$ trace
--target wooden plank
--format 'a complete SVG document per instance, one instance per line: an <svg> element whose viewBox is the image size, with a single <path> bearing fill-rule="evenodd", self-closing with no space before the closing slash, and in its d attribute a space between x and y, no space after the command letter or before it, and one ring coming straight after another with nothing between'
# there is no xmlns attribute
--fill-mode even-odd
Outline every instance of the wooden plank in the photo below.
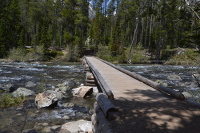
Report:
<svg viewBox="0 0 200 133"><path fill-rule="evenodd" d="M86 82L91 83L96 83L96 81L94 80L86 80Z"/></svg>
<svg viewBox="0 0 200 133"><path fill-rule="evenodd" d="M179 92L175 91L174 90L161 85L158 83L152 81L144 77L143 77L140 75L133 72L131 72L122 68L118 67L113 64L103 60L99 59L100 60L116 69L136 79L156 89L162 92L169 94L174 97L181 100L184 100L185 98L183 94Z"/></svg>
<svg viewBox="0 0 200 133"><path fill-rule="evenodd" d="M86 82L86 86L94 86L92 87L97 86L95 83L90 83Z"/></svg>

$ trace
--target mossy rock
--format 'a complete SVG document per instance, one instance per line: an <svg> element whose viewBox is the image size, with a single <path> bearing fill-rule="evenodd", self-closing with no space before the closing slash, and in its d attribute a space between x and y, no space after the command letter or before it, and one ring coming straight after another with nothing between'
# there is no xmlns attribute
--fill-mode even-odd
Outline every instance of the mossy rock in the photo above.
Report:
<svg viewBox="0 0 200 133"><path fill-rule="evenodd" d="M167 78L168 80L181 81L183 79L178 75L169 75Z"/></svg>
<svg viewBox="0 0 200 133"><path fill-rule="evenodd" d="M168 86L168 84L161 80L156 80L155 82L160 84L166 87Z"/></svg>
<svg viewBox="0 0 200 133"><path fill-rule="evenodd" d="M25 99L24 96L20 95L22 96L18 96L16 97L9 93L4 93L6 94L2 94L0 98L0 107L4 107L17 106L21 104L22 104Z"/></svg>

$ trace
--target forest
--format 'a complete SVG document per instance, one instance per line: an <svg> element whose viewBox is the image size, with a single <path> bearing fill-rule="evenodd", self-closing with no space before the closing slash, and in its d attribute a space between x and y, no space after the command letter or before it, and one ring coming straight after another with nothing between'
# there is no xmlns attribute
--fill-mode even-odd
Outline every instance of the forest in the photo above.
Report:
<svg viewBox="0 0 200 133"><path fill-rule="evenodd" d="M200 2L195 0L109 0L95 0L89 1L87 0L0 0L0 58L6 58L12 49L24 48L26 46L33 46L33 51L37 51L37 47L42 46L44 51L46 52L50 47L57 48L67 49L67 61L73 61L81 57L84 50L89 49L93 51L98 57L105 59L116 58L121 63L133 60L139 57L140 61L148 58L158 60L167 59L169 55L173 54L174 50L178 48L191 49L195 49L195 52L199 53L200 49Z"/></svg>

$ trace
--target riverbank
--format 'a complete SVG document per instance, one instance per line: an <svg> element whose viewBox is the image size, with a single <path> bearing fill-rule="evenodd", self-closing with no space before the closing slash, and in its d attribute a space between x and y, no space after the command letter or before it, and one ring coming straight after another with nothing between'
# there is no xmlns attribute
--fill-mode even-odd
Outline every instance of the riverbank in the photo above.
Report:
<svg viewBox="0 0 200 133"><path fill-rule="evenodd" d="M110 53L106 50L98 52L97 53L97 57L98 57L104 60L117 64L124 64L122 63L129 64L157 64L176 65L195 66L199 65L200 59L200 52L196 49L183 48L167 49L161 51L160 56L159 58L152 54L148 53L149 52L145 49L142 49L134 48L132 53L130 56L128 53L128 48L122 55L114 56L110 56Z"/></svg>

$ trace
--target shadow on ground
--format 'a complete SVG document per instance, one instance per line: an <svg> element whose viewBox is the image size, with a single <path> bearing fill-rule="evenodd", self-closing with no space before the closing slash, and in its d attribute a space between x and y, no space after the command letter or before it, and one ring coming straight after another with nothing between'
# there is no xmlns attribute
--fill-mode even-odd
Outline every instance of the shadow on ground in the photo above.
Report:
<svg viewBox="0 0 200 133"><path fill-rule="evenodd" d="M131 99L119 98L111 102L118 108L120 113L119 117L109 123L110 127L112 128L114 133L200 133L200 108L190 105L184 101L180 101L164 94L160 94L160 93L153 90L141 90L135 89L134 91L128 90L125 92L130 96L135 98Z"/></svg>

